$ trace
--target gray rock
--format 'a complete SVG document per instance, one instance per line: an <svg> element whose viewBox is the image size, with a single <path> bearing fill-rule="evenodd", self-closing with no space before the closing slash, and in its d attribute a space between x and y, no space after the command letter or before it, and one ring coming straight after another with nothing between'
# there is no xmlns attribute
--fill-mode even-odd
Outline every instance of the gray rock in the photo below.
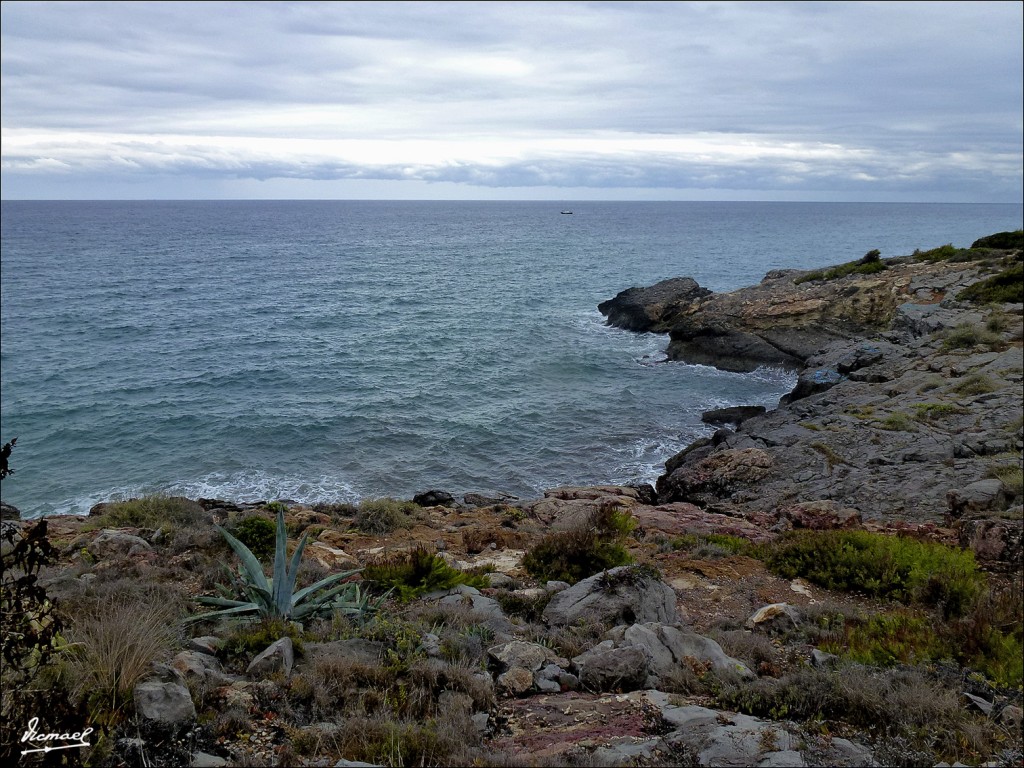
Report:
<svg viewBox="0 0 1024 768"><path fill-rule="evenodd" d="M496 682L499 688L513 696L520 696L532 690L534 682L534 675L531 671L522 667L514 667L499 675Z"/></svg>
<svg viewBox="0 0 1024 768"><path fill-rule="evenodd" d="M432 506L455 507L459 505L451 494L442 490L438 490L434 489L415 495L412 500L416 505L427 507Z"/></svg>
<svg viewBox="0 0 1024 768"><path fill-rule="evenodd" d="M104 529L87 547L88 552L97 559L102 559L112 556L129 556L152 550L150 544L140 537L115 529Z"/></svg>
<svg viewBox="0 0 1024 768"><path fill-rule="evenodd" d="M676 595L670 587L651 575L639 572L630 566L621 566L583 580L563 591L556 593L543 612L543 620L550 625L570 624L581 618L610 625L646 622L674 623L676 619Z"/></svg>
<svg viewBox="0 0 1024 768"><path fill-rule="evenodd" d="M646 687L657 688L677 677L688 659L710 665L717 671L736 674L747 679L755 676L743 663L727 655L718 643L710 639L694 633L686 632L676 627L653 622L617 627L605 634L605 638L618 648L629 647L639 647L644 649L648 657L648 676Z"/></svg>
<svg viewBox="0 0 1024 768"><path fill-rule="evenodd" d="M192 719L196 716L196 710L190 694L186 686L178 682L167 682L160 680L147 680L136 684L133 694L136 709L141 716L147 719L166 724L173 724Z"/></svg>
<svg viewBox="0 0 1024 768"><path fill-rule="evenodd" d="M965 516L987 511L1002 509L1006 504L1007 500L1002 481L993 478L978 481L970 484L961 489L952 489L947 492L947 500L951 517L955 519Z"/></svg>
<svg viewBox="0 0 1024 768"><path fill-rule="evenodd" d="M215 636L204 636L197 638L192 638L188 641L187 646L189 650L208 655L215 656L219 650L223 645L223 640Z"/></svg>
<svg viewBox="0 0 1024 768"><path fill-rule="evenodd" d="M440 605L467 608L479 617L480 621L498 634L508 635L513 629L512 623L504 614L498 602L492 598L482 595L476 588L461 585L449 591L439 600Z"/></svg>
<svg viewBox="0 0 1024 768"><path fill-rule="evenodd" d="M223 758L203 752L199 751L192 754L191 764L192 768L220 768L227 765L227 761Z"/></svg>
<svg viewBox="0 0 1024 768"><path fill-rule="evenodd" d="M279 672L283 673L286 677L290 675L294 661L294 651L292 642L290 637L283 637L273 643L251 661L246 670L246 675L251 678L268 676Z"/></svg>
<svg viewBox="0 0 1024 768"><path fill-rule="evenodd" d="M798 609L786 603L775 603L761 607L747 619L745 626L749 629L754 629L771 633L792 628L798 626L801 621L801 615Z"/></svg>
<svg viewBox="0 0 1024 768"><path fill-rule="evenodd" d="M4 502L0 502L0 521L17 521L21 519L21 513L17 508Z"/></svg>
<svg viewBox="0 0 1024 768"><path fill-rule="evenodd" d="M599 304L598 309L607 319L607 324L616 327L637 332L660 331L668 330L661 324L672 314L690 306L712 292L699 286L692 278L670 278L647 288L633 287L622 291L613 298Z"/></svg>
<svg viewBox="0 0 1024 768"><path fill-rule="evenodd" d="M702 414L701 419L704 423L720 425L725 424L733 424L738 426L748 419L764 414L767 409L763 406L734 406L706 411Z"/></svg>
<svg viewBox="0 0 1024 768"><path fill-rule="evenodd" d="M637 690L647 687L651 657L646 648L631 646L616 648L606 641L573 659L581 685L588 689L596 691L626 691Z"/></svg>
<svg viewBox="0 0 1024 768"><path fill-rule="evenodd" d="M196 651L182 651L176 655L170 665L182 674L186 680L193 679L217 685L228 685L236 679L224 673L219 661L216 657Z"/></svg>
<svg viewBox="0 0 1024 768"><path fill-rule="evenodd" d="M511 641L488 649L488 656L498 663L500 669L505 670L516 667L521 667L532 672L537 671L548 665L554 665L558 668L567 665L567 661L559 657L549 648L538 644L521 641Z"/></svg>

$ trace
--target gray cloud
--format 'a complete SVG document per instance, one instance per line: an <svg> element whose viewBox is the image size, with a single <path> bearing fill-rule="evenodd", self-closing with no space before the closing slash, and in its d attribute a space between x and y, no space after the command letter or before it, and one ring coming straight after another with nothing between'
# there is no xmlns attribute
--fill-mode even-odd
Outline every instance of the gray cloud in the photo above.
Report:
<svg viewBox="0 0 1024 768"><path fill-rule="evenodd" d="M1021 197L1022 5L996 2L832 3L277 3L4 3L2 100L4 196L17 196L30 176L32 189L94 174L137 182L148 173L156 190L162 177L194 175L198 178L423 180L486 187L753 189L769 195L805 189L811 199L835 191L1007 200ZM365 154L358 142L392 141ZM379 154L390 148L403 157L390 163ZM657 139L676 139L682 148L669 149ZM420 141L428 154L415 156Z"/></svg>

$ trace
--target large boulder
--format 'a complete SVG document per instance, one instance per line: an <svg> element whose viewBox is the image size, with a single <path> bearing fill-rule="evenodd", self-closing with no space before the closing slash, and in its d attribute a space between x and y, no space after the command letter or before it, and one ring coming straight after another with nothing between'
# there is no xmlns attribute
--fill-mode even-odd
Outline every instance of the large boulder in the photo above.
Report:
<svg viewBox="0 0 1024 768"><path fill-rule="evenodd" d="M638 566L620 566L584 579L568 589L556 593L543 612L543 620L550 625L568 625L582 618L590 622L612 625L654 621L670 624L676 621L676 594L652 571Z"/></svg>
<svg viewBox="0 0 1024 768"><path fill-rule="evenodd" d="M691 277L667 279L649 287L632 287L621 292L613 298L598 305L599 311L606 316L608 325L636 332L666 332L665 321L713 292L701 287Z"/></svg>
<svg viewBox="0 0 1024 768"><path fill-rule="evenodd" d="M727 447L691 464L685 463L659 478L657 486L660 502L682 501L704 506L712 504L721 499L726 499L739 488L757 483L769 475L773 462L771 455L765 451L757 448L732 449Z"/></svg>

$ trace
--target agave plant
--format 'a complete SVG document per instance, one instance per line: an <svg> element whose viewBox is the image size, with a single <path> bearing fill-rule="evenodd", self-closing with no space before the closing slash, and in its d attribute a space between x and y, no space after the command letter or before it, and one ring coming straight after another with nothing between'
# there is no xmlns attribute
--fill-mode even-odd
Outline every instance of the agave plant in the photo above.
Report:
<svg viewBox="0 0 1024 768"><path fill-rule="evenodd" d="M353 616L362 617L377 610L386 596L373 601L361 591L357 583L339 583L361 570L357 569L333 574L296 592L295 587L301 557L306 545L308 534L303 535L289 562L286 549L287 537L283 506L277 510L276 531L276 547L272 579L267 578L259 561L247 546L220 526L215 526L241 560L235 585L246 599L233 599L226 597L201 596L195 599L203 605L218 606L220 610L190 617L194 621L229 616L296 621L337 611Z"/></svg>

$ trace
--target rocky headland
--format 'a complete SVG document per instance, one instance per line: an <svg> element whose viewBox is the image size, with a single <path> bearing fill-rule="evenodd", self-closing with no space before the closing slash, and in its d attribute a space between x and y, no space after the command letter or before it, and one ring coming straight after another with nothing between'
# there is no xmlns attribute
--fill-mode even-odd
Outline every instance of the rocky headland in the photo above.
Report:
<svg viewBox="0 0 1024 768"><path fill-rule="evenodd" d="M214 499L151 498L98 504L88 516L4 521L4 755L40 764L55 757L98 765L297 765L747 766L1020 765L1022 754L1022 381L1021 235L1017 232L884 261L875 254L819 272L772 272L757 286L717 295L688 277L628 290L599 306L611 324L636 332L667 333L670 359L746 372L766 364L797 370L800 382L776 409L738 407L704 414L719 430L670 459L656 486L553 488L538 499L428 491L413 500L306 506L282 500L243 504ZM271 573L285 574L285 554L299 573L291 601L316 609L304 617L265 605L223 531L244 541ZM90 726L89 747L20 757L21 739L30 716L42 718L38 730L66 734ZM260 619L207 618L196 598L217 594ZM318 604L306 604L331 577L345 582Z"/></svg>

